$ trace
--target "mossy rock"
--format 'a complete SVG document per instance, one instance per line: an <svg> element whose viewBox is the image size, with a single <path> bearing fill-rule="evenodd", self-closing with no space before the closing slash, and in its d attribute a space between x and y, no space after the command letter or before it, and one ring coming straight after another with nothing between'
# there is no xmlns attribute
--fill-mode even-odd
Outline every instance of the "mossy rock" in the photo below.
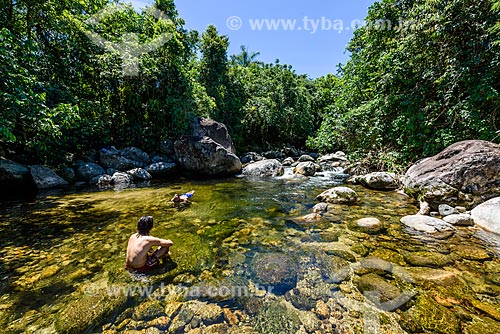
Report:
<svg viewBox="0 0 500 334"><path fill-rule="evenodd" d="M164 307L159 301L155 300L149 300L140 304L134 309L133 318L139 321L148 321L165 315Z"/></svg>
<svg viewBox="0 0 500 334"><path fill-rule="evenodd" d="M392 264L404 265L405 263L403 256L399 253L395 251L389 249L383 248L377 248L369 255L380 258L389 262L394 263Z"/></svg>
<svg viewBox="0 0 500 334"><path fill-rule="evenodd" d="M433 299L424 294L418 296L415 305L406 312L402 313L401 324L402 328L410 332L420 332L423 330L433 333L451 334L452 333L460 333L460 325L459 321L453 312L435 302Z"/></svg>
<svg viewBox="0 0 500 334"><path fill-rule="evenodd" d="M353 246L352 245L351 250L354 252L358 254L362 257L366 257L369 253L370 252L369 248L365 246L362 244L357 244Z"/></svg>
<svg viewBox="0 0 500 334"><path fill-rule="evenodd" d="M473 316L472 321L466 323L463 327L463 334L477 334L496 333L500 333L500 322L494 320L487 317L481 317Z"/></svg>
<svg viewBox="0 0 500 334"><path fill-rule="evenodd" d="M273 301L262 308L255 318L254 328L258 333L267 334L272 334L295 333L299 330L301 323L299 316L297 312L280 301Z"/></svg>
<svg viewBox="0 0 500 334"><path fill-rule="evenodd" d="M125 309L128 299L125 294L117 294L117 296L110 296L105 288L94 292L93 295L83 297L71 302L57 315L57 319L55 323L55 327L58 333L82 333L90 330L101 324L113 315L118 314Z"/></svg>
<svg viewBox="0 0 500 334"><path fill-rule="evenodd" d="M453 263L453 261L450 257L440 253L432 252L404 252L403 255L405 261L409 264L413 266L422 267L426 267L441 268L445 266Z"/></svg>

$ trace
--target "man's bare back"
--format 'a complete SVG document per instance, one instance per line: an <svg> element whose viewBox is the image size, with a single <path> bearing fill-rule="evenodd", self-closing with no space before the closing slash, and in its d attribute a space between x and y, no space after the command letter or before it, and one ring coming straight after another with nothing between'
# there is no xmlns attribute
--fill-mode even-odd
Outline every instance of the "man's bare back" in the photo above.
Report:
<svg viewBox="0 0 500 334"><path fill-rule="evenodd" d="M128 270L141 271L146 271L152 268L159 263L159 259L167 255L170 255L169 249L173 244L172 240L163 239L148 235L153 226L153 216L144 216L139 219L137 227L137 233L130 236L127 247L126 258L126 267ZM156 246L159 247L155 250L151 249Z"/></svg>

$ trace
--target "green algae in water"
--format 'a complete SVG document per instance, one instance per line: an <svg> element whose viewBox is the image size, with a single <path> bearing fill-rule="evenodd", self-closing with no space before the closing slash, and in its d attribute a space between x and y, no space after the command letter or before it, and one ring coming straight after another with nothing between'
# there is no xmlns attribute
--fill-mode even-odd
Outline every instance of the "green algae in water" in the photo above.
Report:
<svg viewBox="0 0 500 334"><path fill-rule="evenodd" d="M301 183L289 183L285 180L267 180L253 181L237 179L157 185L153 187L41 197L34 203L17 204L0 210L0 227L2 243L0 267L0 325L9 333L34 332L45 329L47 333L92 329L97 330L105 323L113 324L114 318L125 308L134 310L143 303L144 297L136 294L115 300L109 294L111 288L118 289L140 283L157 291L174 282L190 282L195 285L225 279L243 285L255 280L255 274L248 266L259 256L275 252L291 252L299 255L308 253L307 249L335 245L331 249L342 249L356 255L356 259L375 254L404 266L408 252L418 251L414 256L421 256L423 251L440 250L450 242L463 243L471 240L457 238L446 241L430 241L405 233L398 224L402 216L415 213L418 208L405 197L394 192L377 192L354 186L362 201L352 206L334 206L331 211L335 218L308 225L291 224L294 219L309 213L316 201L315 196L332 186L333 182L312 178ZM154 215L155 221L152 235L173 239L172 258L174 265L167 264L147 277L133 277L123 269L127 239L135 231L137 219L143 215ZM294 312L276 302L246 321L262 333L282 330L272 319L288 319L291 330L300 327ZM390 230L374 235L347 230L347 223L366 217L379 218ZM425 328L447 330L442 321L428 315L422 297L418 297L417 311L407 313L428 322ZM175 192L196 190L189 206L176 206L169 201ZM453 262L440 261L439 265L460 274L464 259ZM488 262L488 268L498 268L498 254L488 246L484 246L492 257ZM483 281L497 287L491 271L480 272ZM81 315L95 305L100 305L99 310L87 318ZM421 292L434 287L431 282L423 286L413 285ZM456 301L465 301L458 291L449 291ZM496 295L488 300L493 307L500 305ZM448 287L438 286L440 295L446 295ZM126 312L120 315L120 322L126 321ZM246 308L235 300L234 307ZM327 230L334 238L324 237ZM478 311L468 307L470 314ZM475 293L470 289L466 289L466 294ZM464 275L471 282L469 272ZM495 290L481 289L481 293Z"/></svg>

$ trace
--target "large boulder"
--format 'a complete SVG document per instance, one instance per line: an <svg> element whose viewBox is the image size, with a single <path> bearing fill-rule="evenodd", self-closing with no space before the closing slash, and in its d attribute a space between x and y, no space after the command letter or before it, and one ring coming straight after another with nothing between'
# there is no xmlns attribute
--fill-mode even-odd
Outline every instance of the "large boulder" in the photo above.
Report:
<svg viewBox="0 0 500 334"><path fill-rule="evenodd" d="M486 202L479 205L472 210L471 213L472 218L477 225L487 230L495 233L500 235L500 196L495 198L491 199Z"/></svg>
<svg viewBox="0 0 500 334"><path fill-rule="evenodd" d="M356 180L364 186L368 188L379 190L393 190L398 188L398 181L394 173L382 172L376 172L368 174L358 177Z"/></svg>
<svg viewBox="0 0 500 334"><path fill-rule="evenodd" d="M58 175L48 167L40 165L30 165L30 171L36 184L38 189L45 189L57 187L63 187L68 185L68 182Z"/></svg>
<svg viewBox="0 0 500 334"><path fill-rule="evenodd" d="M78 168L76 172L77 179L79 180L88 182L95 177L98 176L105 174L105 170L100 166L94 163L85 163Z"/></svg>
<svg viewBox="0 0 500 334"><path fill-rule="evenodd" d="M263 160L247 165L243 170L243 174L247 176L264 177L271 177L280 176L284 174L284 170L281 164L278 160L274 159L267 159Z"/></svg>
<svg viewBox="0 0 500 334"><path fill-rule="evenodd" d="M182 167L188 171L209 176L232 175L239 173L242 167L241 162L237 156L209 137L197 138L199 137L184 137L175 142L174 146L178 163Z"/></svg>
<svg viewBox="0 0 500 334"><path fill-rule="evenodd" d="M293 171L296 174L298 174L306 176L314 176L316 172L316 166L313 162L309 161L307 162L301 162L296 166L295 167Z"/></svg>
<svg viewBox="0 0 500 334"><path fill-rule="evenodd" d="M177 165L174 163L157 162L145 167L146 171L153 176L167 176L172 174L175 173Z"/></svg>
<svg viewBox="0 0 500 334"><path fill-rule="evenodd" d="M233 143L226 126L223 124L215 121L211 119L201 118L196 117L193 128L193 137L209 137L228 151L232 153L237 153Z"/></svg>
<svg viewBox="0 0 500 334"><path fill-rule="evenodd" d="M478 140L469 140L453 144L435 156L420 161L409 168L403 179L404 190L407 194L421 201L429 203L432 209L436 210L439 204L448 204L452 206L463 206L469 209L489 199L500 195L500 145L489 142Z"/></svg>
<svg viewBox="0 0 500 334"><path fill-rule="evenodd" d="M0 200L10 200L25 197L32 197L36 194L37 188L29 169L25 166L6 159L0 158Z"/></svg>
<svg viewBox="0 0 500 334"><path fill-rule="evenodd" d="M432 217L421 215L412 215L401 218L401 223L415 230L431 234L447 232L445 233L452 233L456 230L452 225L440 219Z"/></svg>
<svg viewBox="0 0 500 334"><path fill-rule="evenodd" d="M121 151L114 149L102 149L99 154L99 158L100 164L106 168L111 168L120 171L126 171L131 169L144 167L148 162L132 160L130 157L137 158L134 150L129 149L124 151L127 156L124 156Z"/></svg>
<svg viewBox="0 0 500 334"><path fill-rule="evenodd" d="M151 162L148 154L145 152L135 147L127 147L120 150L120 154L127 159L131 160L141 165L138 167L143 167L147 165Z"/></svg>

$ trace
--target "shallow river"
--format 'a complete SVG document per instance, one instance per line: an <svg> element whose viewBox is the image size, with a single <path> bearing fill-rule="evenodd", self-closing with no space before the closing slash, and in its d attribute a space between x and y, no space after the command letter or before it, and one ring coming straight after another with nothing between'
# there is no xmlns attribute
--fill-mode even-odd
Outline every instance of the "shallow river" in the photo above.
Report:
<svg viewBox="0 0 500 334"><path fill-rule="evenodd" d="M265 180L233 179L152 184L148 186L122 190L84 190L41 196L33 202L0 206L0 328L7 333L79 333L83 331L113 333L286 333L500 333L500 245L494 236L471 227L460 227L452 237L441 239L406 230L399 223L400 218L419 211L414 202L398 192L382 192L351 185L361 198L357 205L331 205L328 214L316 222L303 222L299 218L311 212L319 193L337 184L332 174L301 181L288 177ZM127 241L141 215L154 215L153 235L173 240L172 258L149 276L131 275L123 269ZM353 224L358 218L377 217L385 228L374 232L361 230ZM176 206L169 202L174 193L196 190L190 205Z"/></svg>

